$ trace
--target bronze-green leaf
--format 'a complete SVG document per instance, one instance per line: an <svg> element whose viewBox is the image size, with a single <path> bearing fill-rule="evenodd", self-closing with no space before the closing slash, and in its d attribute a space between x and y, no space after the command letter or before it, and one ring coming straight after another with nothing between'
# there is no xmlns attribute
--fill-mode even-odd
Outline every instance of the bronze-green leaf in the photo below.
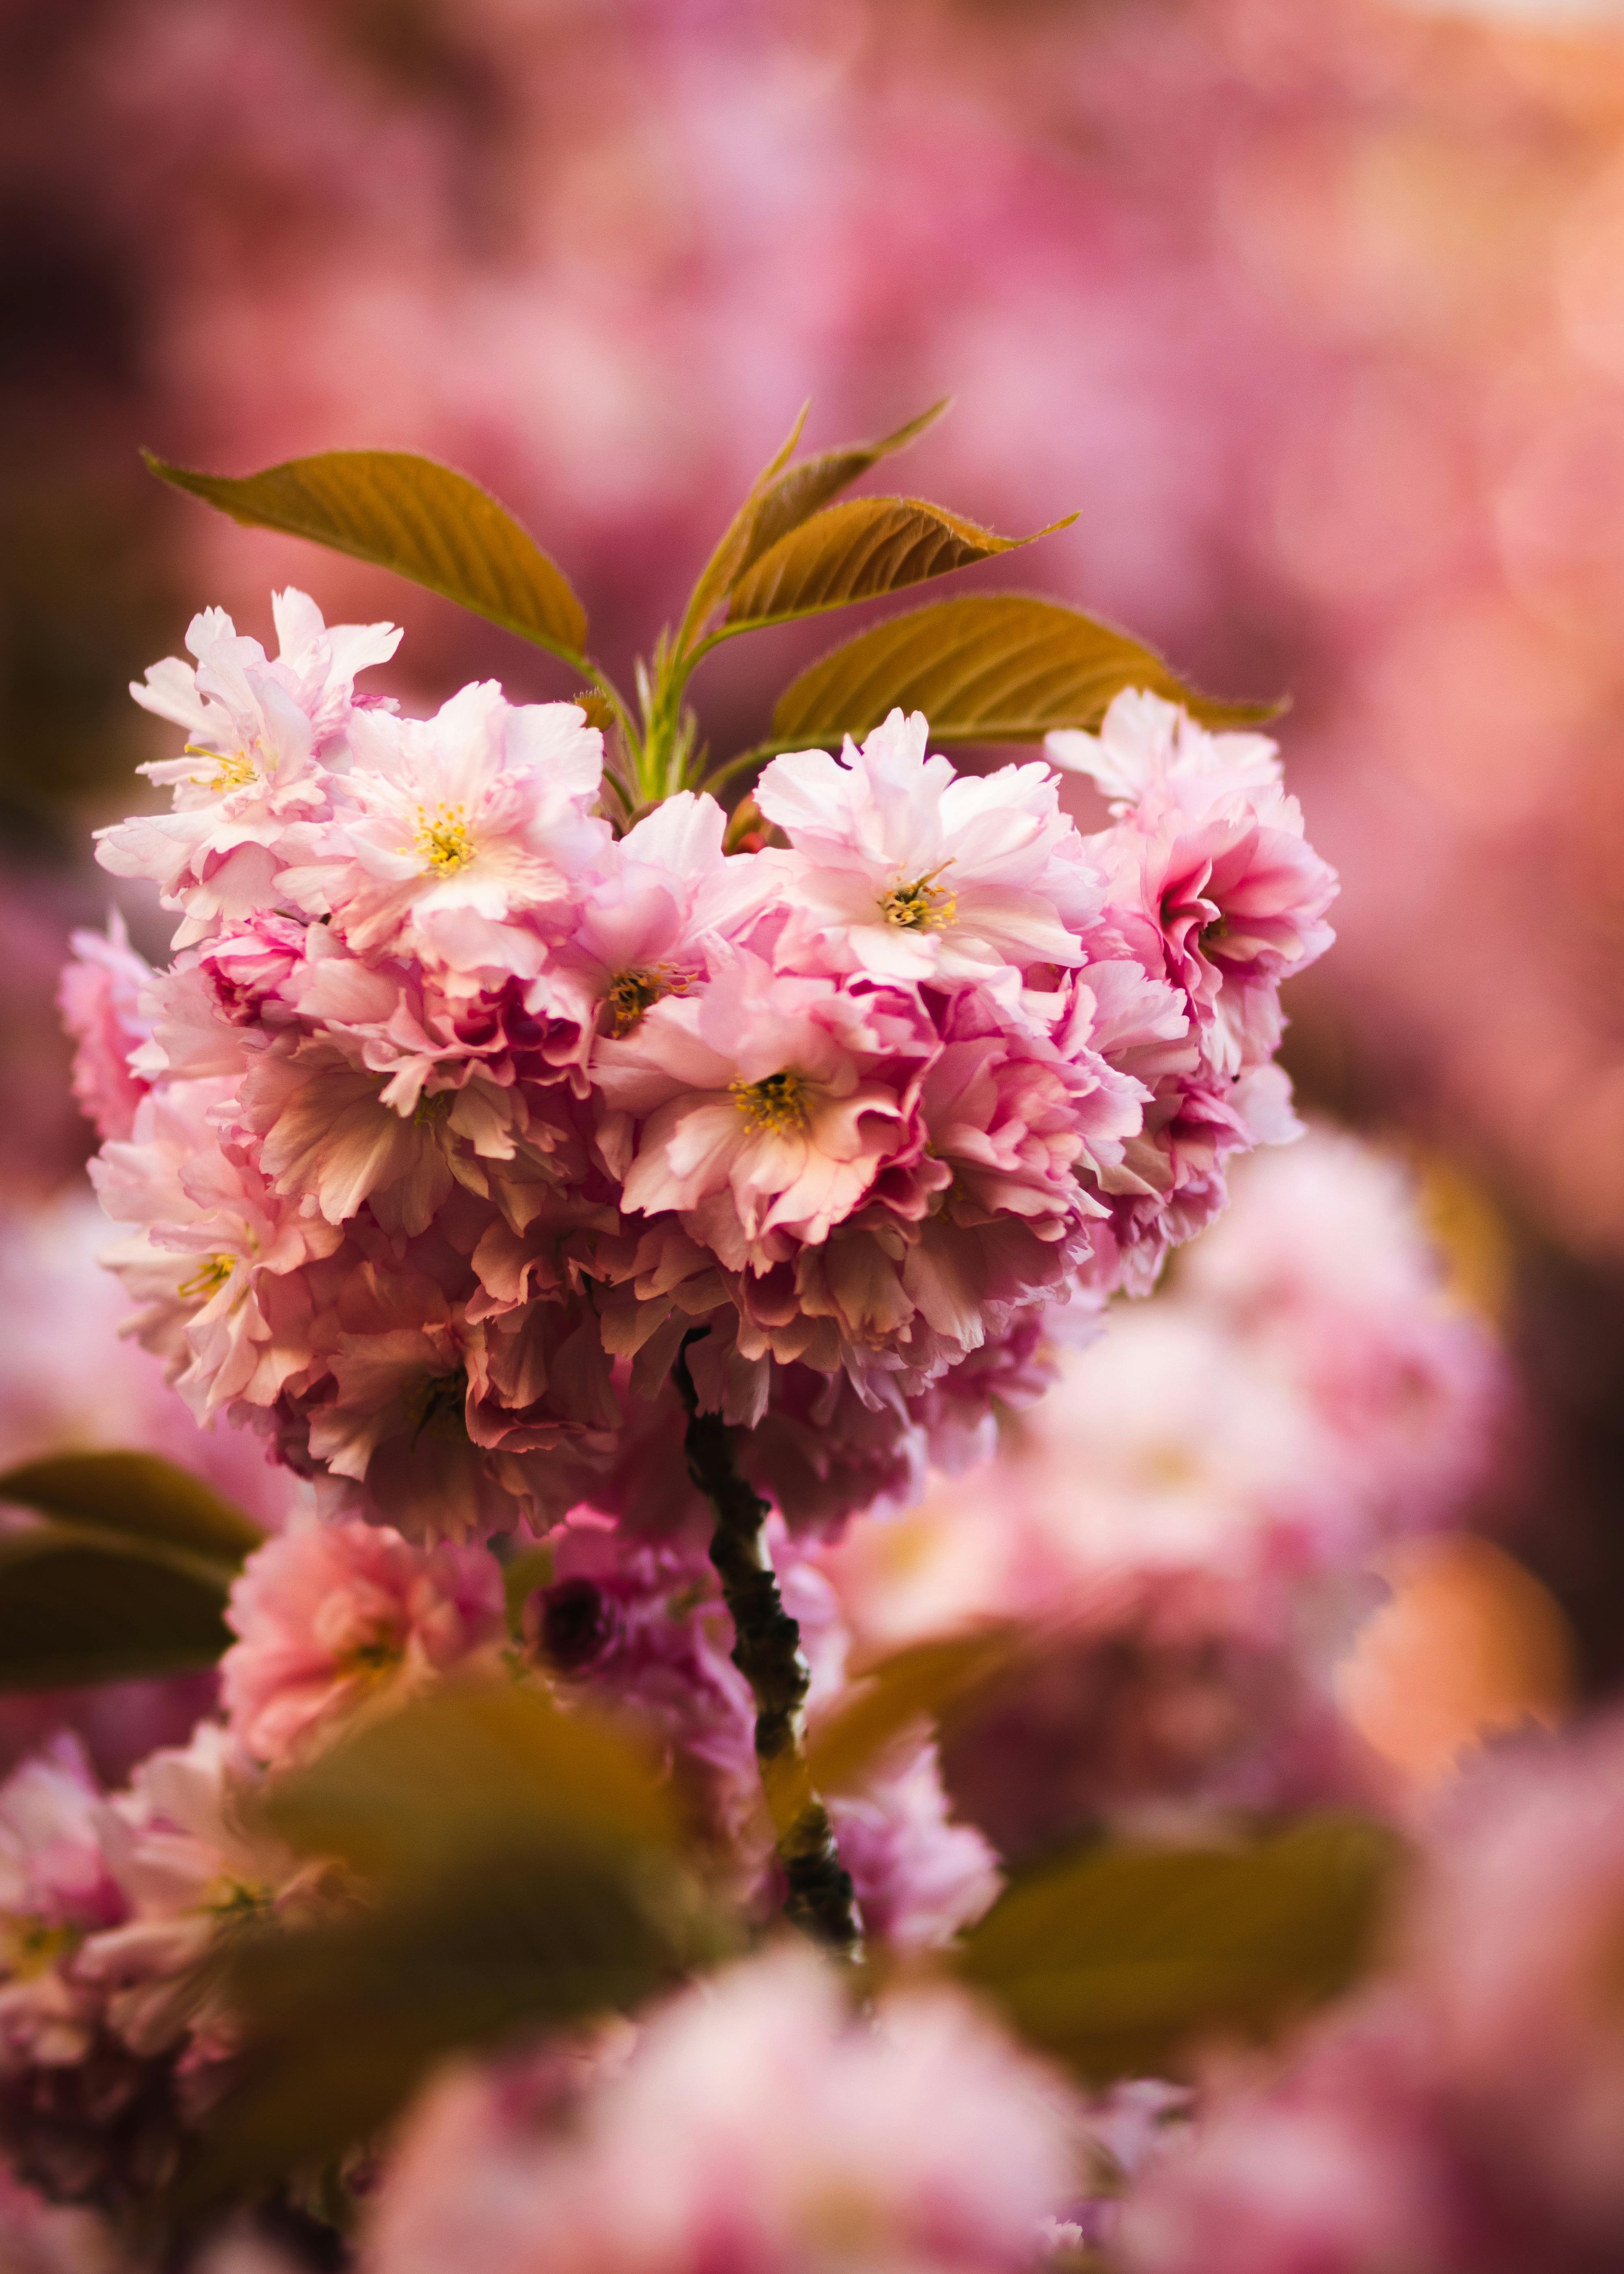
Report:
<svg viewBox="0 0 1624 2274"><path fill-rule="evenodd" d="M761 555L883 458L909 446L948 408L947 397L889 435L875 441L840 446L789 465L809 407L804 405L786 440L757 478L712 554L695 588L683 623L684 647L739 579L747 573Z"/></svg>
<svg viewBox="0 0 1624 2274"><path fill-rule="evenodd" d="M32 1462L0 1474L0 1501L19 1504L64 1524L86 1525L185 1550L233 1569L264 1540L263 1531L198 1477L159 1457L145 1452L110 1451L65 1454Z"/></svg>
<svg viewBox="0 0 1624 2274"><path fill-rule="evenodd" d="M748 537L733 574L736 580L747 573L764 553L883 459L910 447L949 409L951 398L944 397L890 434L876 440L839 446L812 456L774 474L759 488L752 506Z"/></svg>
<svg viewBox="0 0 1624 2274"><path fill-rule="evenodd" d="M815 1724L808 1743L812 1781L821 1792L840 1792L859 1787L878 1757L894 1740L920 1721L932 1721L1005 1671L1017 1660L1023 1645L1023 1630L1012 1625L989 1623L984 1628L909 1645L879 1663L852 1684L833 1713Z"/></svg>
<svg viewBox="0 0 1624 2274"><path fill-rule="evenodd" d="M92 1535L58 1525L41 1525L0 1540L0 1690L30 1690L169 1675L212 1667L233 1639L222 1617L229 1575L180 1551L147 1550L104 1533Z"/></svg>
<svg viewBox="0 0 1624 2274"><path fill-rule="evenodd" d="M677 1837L673 1803L651 1769L627 1739L598 1721L554 1710L538 1689L452 1686L360 1730L297 1773L281 1778L267 1794L266 1809L280 1836L304 1852L337 1856L377 1884L404 1882L435 1868L459 1838L485 1838L492 1826L529 1823L541 1834L613 1843L669 1844Z"/></svg>
<svg viewBox="0 0 1624 2274"><path fill-rule="evenodd" d="M586 614L566 577L512 516L470 478L427 457L399 451L332 451L295 460L239 478L184 469L144 452L148 467L163 480L213 504L241 523L299 536L396 572L579 666L587 630Z"/></svg>
<svg viewBox="0 0 1624 2274"><path fill-rule="evenodd" d="M1116 693L1143 687L1185 705L1195 718L1210 726L1247 725L1275 715L1280 704L1215 702L1183 684L1156 652L1107 624L1059 603L1020 594L992 594L950 599L887 620L834 650L793 680L774 710L773 748L836 744L843 734L864 735L896 706L926 712L935 743L1030 742L1055 729L1096 727Z"/></svg>
<svg viewBox="0 0 1624 2274"><path fill-rule="evenodd" d="M733 587L726 621L738 631L784 621L889 593L1012 550L1069 524L1074 515L1023 538L1007 539L939 506L911 497L874 497L846 501L815 515L768 548Z"/></svg>
<svg viewBox="0 0 1624 2274"><path fill-rule="evenodd" d="M233 2084L181 2181L182 2200L194 2204L340 2156L392 2117L432 2064L455 2050L487 2046L521 2031L633 2007L691 1965L721 1954L728 1935L703 1909L680 1861L675 1812L654 1771L626 1739L583 1713L560 1714L538 1689L453 1686L349 1736L312 1765L268 1786L264 1804L270 1821L298 1850L341 1859L358 1880L359 1903L302 1926L245 1935L228 1954L221 1987L244 2038Z"/></svg>
<svg viewBox="0 0 1624 2274"><path fill-rule="evenodd" d="M1241 1848L1101 1847L1018 1880L966 1939L960 1961L964 1977L993 1997L1023 2036L1094 2084L1132 2074L1176 2073L1192 2050L1214 2037L1261 2038L1346 1986L1369 1961L1400 1852L1392 1834L1358 1818L1316 1817Z"/></svg>

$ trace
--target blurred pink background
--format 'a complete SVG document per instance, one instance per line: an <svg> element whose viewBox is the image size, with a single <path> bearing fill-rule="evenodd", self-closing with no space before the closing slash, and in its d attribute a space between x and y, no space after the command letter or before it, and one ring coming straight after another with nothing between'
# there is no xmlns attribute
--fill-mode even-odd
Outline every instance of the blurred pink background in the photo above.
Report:
<svg viewBox="0 0 1624 2274"><path fill-rule="evenodd" d="M324 446L381 444L440 455L490 485L568 568L613 668L648 641L805 395L815 444L885 430L949 390L958 404L898 478L1013 533L1076 507L1080 520L1009 575L1125 621L1215 692L1292 696L1282 734L1315 841L1343 872L1339 948L1290 995L1289 1060L1309 1103L1418 1151L1451 1201L1452 1234L1492 1280L1530 1393L1538 1457L1482 1513L1568 1608L1592 1689L1624 1677L1624 11L1287 0L0 0L0 1181L11 1208L70 1186L85 1155L49 998L69 924L101 916L112 887L86 860L87 830L141 802L128 769L159 746L123 689L213 599L263 632L271 583L304 584L328 613L404 621L402 692L436 697L481 674L529 696L568 690L547 659L382 575L223 523L149 481L135 448L233 473ZM715 745L752 735L784 674L834 636L820 625L733 646L697 692ZM141 944L162 945L150 907L129 907Z"/></svg>

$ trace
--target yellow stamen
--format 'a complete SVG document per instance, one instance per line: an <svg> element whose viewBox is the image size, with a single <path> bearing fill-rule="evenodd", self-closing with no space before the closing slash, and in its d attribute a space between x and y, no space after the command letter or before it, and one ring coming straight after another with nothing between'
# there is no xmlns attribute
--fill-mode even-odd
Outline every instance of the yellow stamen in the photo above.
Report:
<svg viewBox="0 0 1624 2274"><path fill-rule="evenodd" d="M190 1276L179 1284L177 1291L178 1298L184 1301L205 1301L230 1278L238 1260L236 1255L226 1252L218 1252L202 1261Z"/></svg>
<svg viewBox="0 0 1624 2274"><path fill-rule="evenodd" d="M184 754L210 761L215 770L211 774L193 777L221 795L253 786L258 778L256 766L244 750L226 754L188 743L184 748Z"/></svg>
<svg viewBox="0 0 1624 2274"><path fill-rule="evenodd" d="M686 992L688 980L672 973L664 965L639 969L628 969L615 974L610 981L606 994L609 1031L614 1038L623 1037L638 1025L647 1010L668 994Z"/></svg>
<svg viewBox="0 0 1624 2274"><path fill-rule="evenodd" d="M899 880L881 896L878 905L886 922L898 928L921 932L941 930L956 920L956 896L933 881L950 862L944 862L938 869L911 881Z"/></svg>
<svg viewBox="0 0 1624 2274"><path fill-rule="evenodd" d="M272 1892L268 1886L246 1882L228 1875L213 1882L205 1893L199 1909L227 1925L246 1924L268 1914L272 1906Z"/></svg>
<svg viewBox="0 0 1624 2274"><path fill-rule="evenodd" d="M80 1938L74 1928L26 1914L0 1915L0 1972L16 1982L26 1983L39 1979L76 1947Z"/></svg>
<svg viewBox="0 0 1624 2274"><path fill-rule="evenodd" d="M351 1678L375 1678L387 1674L399 1665L403 1656L402 1648L380 1628L372 1638L357 1645L340 1655L336 1667L342 1674Z"/></svg>
<svg viewBox="0 0 1624 2274"><path fill-rule="evenodd" d="M433 806L419 806L415 833L415 845L419 855L441 876L454 874L473 860L477 849L469 830L463 805L442 801Z"/></svg>
<svg viewBox="0 0 1624 2274"><path fill-rule="evenodd" d="M737 1080L729 1086L737 1108L756 1126L776 1134L807 1126L806 1087L800 1074L786 1069L752 1084Z"/></svg>
<svg viewBox="0 0 1624 2274"><path fill-rule="evenodd" d="M421 1094L413 1113L413 1125L421 1127L436 1126L448 1117L455 1102L456 1092L447 1089L434 1093Z"/></svg>

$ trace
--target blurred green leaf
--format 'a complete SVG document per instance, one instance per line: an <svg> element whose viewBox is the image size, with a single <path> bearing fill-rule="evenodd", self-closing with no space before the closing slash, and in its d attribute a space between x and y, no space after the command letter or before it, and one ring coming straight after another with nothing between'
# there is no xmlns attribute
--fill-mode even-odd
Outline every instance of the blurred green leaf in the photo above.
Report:
<svg viewBox="0 0 1624 2274"><path fill-rule="evenodd" d="M113 1533L48 1524L0 1539L0 1690L29 1690L170 1675L212 1667L233 1639L222 1617L231 1572L182 1551L135 1546Z"/></svg>
<svg viewBox="0 0 1624 2274"><path fill-rule="evenodd" d="M508 1634L515 1639L520 1636L524 1608L531 1594L553 1582L556 1558L553 1544L544 1543L518 1551L503 1566L504 1613Z"/></svg>
<svg viewBox="0 0 1624 2274"><path fill-rule="evenodd" d="M767 549L733 586L726 621L731 631L756 629L877 597L1020 547L1069 524L1075 514L1024 538L1006 539L941 507L910 497L875 497L846 501L813 516Z"/></svg>
<svg viewBox="0 0 1624 2274"><path fill-rule="evenodd" d="M538 1688L477 1686L447 1690L362 1729L294 1775L277 1780L266 1796L266 1813L279 1835L302 1852L339 1858L377 1886L407 1885L433 1873L460 1841L501 1841L515 1826L576 1843L675 1849L679 1824L668 1794L646 1759L617 1731L587 1716L556 1711Z"/></svg>
<svg viewBox="0 0 1624 2274"><path fill-rule="evenodd" d="M561 571L504 508L469 478L430 458L409 452L332 451L298 459L242 478L222 477L178 467L145 452L146 463L160 478L216 506L240 523L300 536L400 574L579 666L588 628L584 610Z"/></svg>
<svg viewBox="0 0 1624 2274"><path fill-rule="evenodd" d="M265 1539L264 1532L196 1475L147 1452L72 1453L30 1463L0 1474L0 1501L13 1502L66 1523L88 1525L190 1551L233 1569Z"/></svg>
<svg viewBox="0 0 1624 2274"><path fill-rule="evenodd" d="M834 650L795 679L776 705L772 730L774 748L821 745L866 734L896 706L927 713L934 743L1035 741L1052 729L1096 727L1116 694L1127 687L1146 688L1186 706L1193 717L1212 727L1254 723L1276 714L1279 704L1221 704L1186 687L1153 651L1106 624L1058 603L1019 594L994 594L942 601L886 621Z"/></svg>
<svg viewBox="0 0 1624 2274"><path fill-rule="evenodd" d="M1174 2073L1194 2045L1217 2036L1262 2038L1353 1981L1369 1959L1401 1851L1393 1834L1357 1818L1312 1817L1242 1849L1105 1846L1019 1880L964 1940L960 1962L964 1978L993 1998L1022 2036L1094 2084L1135 2074Z"/></svg>
<svg viewBox="0 0 1624 2274"><path fill-rule="evenodd" d="M804 405L788 437L754 483L695 585L684 621L682 646L763 553L883 457L903 448L923 433L949 406L947 397L890 435L876 441L841 446L809 457L793 466L788 463L802 429L809 405Z"/></svg>
<svg viewBox="0 0 1624 2274"><path fill-rule="evenodd" d="M212 2119L199 2156L180 2183L183 2200L193 2203L330 2161L388 2123L433 2063L453 2051L492 2045L530 2027L573 2023L631 2007L723 1947L720 1930L700 1909L678 1855L675 1815L649 1766L623 1738L584 1716L560 1714L538 1690L516 1688L449 1690L357 1732L306 1769L272 1784L265 1803L271 1823L299 1849L344 1860L360 1880L360 1902L323 1924L240 1937L229 1953L222 1987L247 2036L238 2082Z"/></svg>
<svg viewBox="0 0 1624 2274"><path fill-rule="evenodd" d="M1010 1626L990 1625L982 1630L911 1645L881 1662L853 1684L833 1713L820 1721L810 1732L808 1748L810 1776L819 1792L841 1792L861 1786L876 1759L904 1731L923 1721L934 1721L987 1681L1007 1670L1022 1646L1022 1630Z"/></svg>

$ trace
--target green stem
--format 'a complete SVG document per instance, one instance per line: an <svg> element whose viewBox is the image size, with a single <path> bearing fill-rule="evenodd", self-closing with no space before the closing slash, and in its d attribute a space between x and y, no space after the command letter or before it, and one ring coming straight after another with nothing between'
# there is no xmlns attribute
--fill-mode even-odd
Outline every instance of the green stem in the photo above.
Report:
<svg viewBox="0 0 1624 2274"><path fill-rule="evenodd" d="M755 1749L786 1885L786 1916L807 1935L853 1962L861 1955L861 1930L851 1877L841 1866L829 1816L812 1783L804 1742L804 1712L810 1678L796 1621L786 1612L763 1532L770 1507L741 1474L734 1458L732 1432L718 1414L701 1412L687 1359L687 1344L709 1330L702 1329L686 1337L673 1372L688 1418L685 1449L690 1477L713 1509L715 1524L709 1553L735 1628L733 1661L748 1680L756 1701Z"/></svg>

